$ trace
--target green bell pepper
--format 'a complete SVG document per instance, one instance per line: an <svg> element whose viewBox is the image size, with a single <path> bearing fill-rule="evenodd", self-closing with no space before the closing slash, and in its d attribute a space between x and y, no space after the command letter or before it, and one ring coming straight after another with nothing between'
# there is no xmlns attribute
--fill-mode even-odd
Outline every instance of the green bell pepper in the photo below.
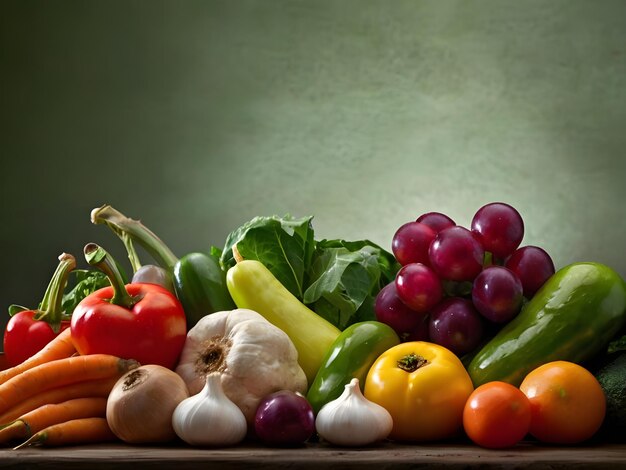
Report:
<svg viewBox="0 0 626 470"><path fill-rule="evenodd" d="M307 398L316 414L327 403L339 397L342 393L346 384L350 382L352 378L358 378L361 391L363 391L367 374L371 366L380 355L388 349L400 343L399 337L391 327L378 321L364 321L349 326L338 336L326 353L313 382L309 388Z"/></svg>
<svg viewBox="0 0 626 470"><path fill-rule="evenodd" d="M91 221L95 224L105 224L122 239L129 253L129 258L134 269L140 266L133 248L133 242L137 242L154 258L158 265L167 271L172 277L175 293L183 306L186 316L188 329L192 328L203 316L217 311L234 309L235 305L226 286L226 274L221 268L219 262L219 256L213 253L206 254L198 252L190 253L179 259L162 240L139 221L127 217L109 205L105 205L93 210L91 214Z"/></svg>
<svg viewBox="0 0 626 470"><path fill-rule="evenodd" d="M468 371L476 387L487 382L498 380L518 386L527 374L535 368L550 361L563 360L579 363L589 360L603 349L626 322L626 284L619 274L607 266L597 263L575 263L561 269L550 278L515 318L501 329L474 357L469 364Z"/></svg>

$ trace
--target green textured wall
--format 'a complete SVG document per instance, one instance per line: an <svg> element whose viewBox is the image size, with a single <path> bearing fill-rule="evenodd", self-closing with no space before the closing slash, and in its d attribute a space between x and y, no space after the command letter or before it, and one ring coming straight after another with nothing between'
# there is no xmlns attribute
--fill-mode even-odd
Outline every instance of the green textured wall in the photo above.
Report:
<svg viewBox="0 0 626 470"><path fill-rule="evenodd" d="M626 177L626 2L620 0L482 1L265 0L249 1L0 1L0 135L2 203L0 309L11 303L36 305L63 250L80 256L83 244L95 240L121 255L121 245L106 228L89 224L89 211L106 202L149 225L178 254L222 244L228 232L253 216L290 213L299 216L313 214L317 237L369 238L387 247L397 226L428 210L442 211L467 226L475 210L488 201L505 200L518 208L527 223L524 244L539 244L551 253L558 267L578 260L604 261L626 276L625 223Z"/></svg>

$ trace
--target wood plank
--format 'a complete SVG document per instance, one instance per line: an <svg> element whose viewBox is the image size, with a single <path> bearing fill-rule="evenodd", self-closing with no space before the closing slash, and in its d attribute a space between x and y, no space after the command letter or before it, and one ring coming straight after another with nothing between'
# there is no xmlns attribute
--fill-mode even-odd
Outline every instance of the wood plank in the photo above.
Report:
<svg viewBox="0 0 626 470"><path fill-rule="evenodd" d="M32 448L16 450L0 449L0 469L65 469L86 468L93 470L108 468L139 470L161 468L173 468L177 470L200 469L236 469L252 467L256 469L284 469L288 468L317 469L325 467L336 469L365 468L383 470L427 467L432 468L515 468L519 469L540 467L553 469L578 468L626 468L626 444L600 444L584 447L557 447L523 443L511 449L501 450L487 450L470 444L406 445L387 442L376 446L355 449L331 447L323 444L311 444L296 448L271 448L248 444L231 448L215 449L193 448L181 445L163 446L130 446L122 444L108 444L59 448L55 449Z"/></svg>

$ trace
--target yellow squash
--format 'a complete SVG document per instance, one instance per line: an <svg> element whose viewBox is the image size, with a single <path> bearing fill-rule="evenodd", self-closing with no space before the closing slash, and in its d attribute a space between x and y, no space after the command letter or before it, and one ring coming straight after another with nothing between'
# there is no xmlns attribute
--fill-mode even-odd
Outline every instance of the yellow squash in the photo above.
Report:
<svg viewBox="0 0 626 470"><path fill-rule="evenodd" d="M260 314L288 335L298 351L298 362L306 374L309 386L313 381L328 349L341 333L339 329L307 307L288 291L261 262L254 260L241 260L227 271L227 286L231 296L237 307L253 310Z"/></svg>

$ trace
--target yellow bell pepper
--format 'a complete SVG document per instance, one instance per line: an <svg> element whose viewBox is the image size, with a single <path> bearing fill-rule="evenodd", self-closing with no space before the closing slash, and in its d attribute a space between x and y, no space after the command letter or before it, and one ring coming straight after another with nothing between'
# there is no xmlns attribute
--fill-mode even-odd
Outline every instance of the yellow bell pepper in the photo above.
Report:
<svg viewBox="0 0 626 470"><path fill-rule="evenodd" d="M368 372L364 392L366 398L384 407L393 417L393 428L388 438L403 441L432 441L453 437L462 429L463 408L474 387L468 373L456 355L444 347L429 342L415 341L400 344L389 349L378 357Z"/></svg>

